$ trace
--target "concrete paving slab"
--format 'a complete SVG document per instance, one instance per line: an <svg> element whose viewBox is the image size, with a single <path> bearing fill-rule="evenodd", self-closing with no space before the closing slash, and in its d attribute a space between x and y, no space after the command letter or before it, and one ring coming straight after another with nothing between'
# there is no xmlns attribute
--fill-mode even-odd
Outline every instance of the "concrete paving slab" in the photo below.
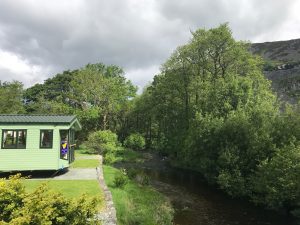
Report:
<svg viewBox="0 0 300 225"><path fill-rule="evenodd" d="M83 168L79 169L72 168L70 169L64 173L60 174L57 175L52 178L49 179L54 180L96 180L97 178L97 173L96 169L97 168L93 169L88 168L84 169Z"/></svg>

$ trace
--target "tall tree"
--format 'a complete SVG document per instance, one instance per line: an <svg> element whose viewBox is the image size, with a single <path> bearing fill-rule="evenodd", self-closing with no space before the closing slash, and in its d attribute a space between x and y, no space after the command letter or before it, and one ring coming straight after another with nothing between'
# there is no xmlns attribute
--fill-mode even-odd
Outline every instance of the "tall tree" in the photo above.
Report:
<svg viewBox="0 0 300 225"><path fill-rule="evenodd" d="M98 109L99 113L102 118L102 129L113 128L113 123L116 119L118 113L130 98L134 97L136 92L136 88L124 77L122 69L116 66L106 66L103 64L100 63L96 64L89 64L84 68L78 71L78 72L74 77L71 83L72 89L70 99L80 106L81 109L86 109L92 107Z"/></svg>
<svg viewBox="0 0 300 225"><path fill-rule="evenodd" d="M24 113L25 111L23 105L23 95L22 97L23 91L23 85L22 83L17 81L9 82L3 82L2 84L0 80L0 113L5 114L13 114Z"/></svg>
<svg viewBox="0 0 300 225"><path fill-rule="evenodd" d="M52 78L48 78L43 84L36 84L33 86L29 88L24 91L24 98L25 98L27 102L34 102L38 101L39 98L42 97L47 100L57 100L62 101L66 103L68 103L68 93L70 92L71 88L70 84L77 71L78 70L73 70L75 71L65 71L61 74L57 74L53 77Z"/></svg>
<svg viewBox="0 0 300 225"><path fill-rule="evenodd" d="M131 130L135 129L147 137L151 136L150 147L155 148L162 152L167 154L181 166L189 167L202 173L208 181L218 185L229 194L235 196L244 196L261 203L271 199L266 205L276 208L286 207L290 209L299 208L300 202L300 193L296 189L299 184L293 181L297 176L298 168L300 168L299 159L292 159L299 154L299 128L299 111L293 109L290 113L279 108L279 103L270 88L270 82L262 75L262 60L251 54L248 50L248 43L235 41L227 24L223 24L218 27L209 30L201 29L192 32L192 38L186 45L180 46L176 50L162 67L160 74L154 77L153 82L135 102L134 107L130 114ZM276 191L281 191L286 188L290 191L284 192L285 197ZM276 170L276 176L270 176L272 170ZM284 168L287 173L281 171L280 167Z"/></svg>

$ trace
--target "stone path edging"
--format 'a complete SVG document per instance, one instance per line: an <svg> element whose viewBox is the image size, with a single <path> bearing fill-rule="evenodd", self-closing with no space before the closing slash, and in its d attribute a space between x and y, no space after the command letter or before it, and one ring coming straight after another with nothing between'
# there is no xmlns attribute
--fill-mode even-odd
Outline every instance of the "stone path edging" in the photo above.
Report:
<svg viewBox="0 0 300 225"><path fill-rule="evenodd" d="M103 163L103 158L100 154L100 163L99 167L96 168L97 174L97 178L99 182L101 188L103 189L105 201L105 207L106 207L104 211L97 215L98 218L102 221L103 225L117 225L117 221L116 212L113 201L111 193L106 184L104 179L103 172L102 161Z"/></svg>

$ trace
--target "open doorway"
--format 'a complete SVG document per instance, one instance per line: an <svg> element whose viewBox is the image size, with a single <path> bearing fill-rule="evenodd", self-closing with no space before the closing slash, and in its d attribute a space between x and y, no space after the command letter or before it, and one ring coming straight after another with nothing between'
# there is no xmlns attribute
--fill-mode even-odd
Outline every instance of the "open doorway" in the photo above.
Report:
<svg viewBox="0 0 300 225"><path fill-rule="evenodd" d="M73 162L75 158L74 155L75 140L74 135L74 130L72 129L68 130L60 130L60 158L69 161L69 163Z"/></svg>
<svg viewBox="0 0 300 225"><path fill-rule="evenodd" d="M69 131L67 130L60 130L60 158L66 160L70 159L69 158Z"/></svg>

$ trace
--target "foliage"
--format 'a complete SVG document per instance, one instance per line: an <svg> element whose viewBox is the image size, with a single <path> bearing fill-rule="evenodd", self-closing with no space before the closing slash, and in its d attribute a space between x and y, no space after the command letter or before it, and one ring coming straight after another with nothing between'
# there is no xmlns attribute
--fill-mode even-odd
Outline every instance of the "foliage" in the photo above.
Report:
<svg viewBox="0 0 300 225"><path fill-rule="evenodd" d="M123 128L125 121L125 117L130 107L130 99L135 96L137 88L128 80L124 76L124 72L120 67L113 65L106 66L100 62L95 64L89 64L84 67L77 70L69 71L64 72L46 80L43 84L37 84L25 90L23 97L25 102L26 113L55 114L76 114L80 120L83 128L77 135L80 142L82 142L86 139L90 132L101 129L103 130L110 129L114 131L119 131L123 137L122 131L125 132Z"/></svg>
<svg viewBox="0 0 300 225"><path fill-rule="evenodd" d="M100 154L104 154L104 155L109 152L113 152L117 150L118 146L120 145L117 139L117 135L111 131L109 130L105 130L103 131L96 131L92 133L88 136L88 139L85 144L88 148L89 149L96 153Z"/></svg>
<svg viewBox="0 0 300 225"><path fill-rule="evenodd" d="M90 199L85 196L84 195L77 200L74 199L70 201L61 194L50 190L45 183L41 185L31 193L26 193L23 185L20 179L20 175L10 177L10 180L0 179L0 193L1 197L0 204L0 220L2 224L33 224L37 225L41 224L59 224L63 225L68 224L100 224L93 219L96 212L96 206L98 202L97 198Z"/></svg>
<svg viewBox="0 0 300 225"><path fill-rule="evenodd" d="M57 101L52 100L48 100L43 97L38 97L37 101L35 102L30 102L26 104L26 110L32 114L45 114L64 115L72 115L74 111L70 106L66 104L61 101L55 100Z"/></svg>
<svg viewBox="0 0 300 225"><path fill-rule="evenodd" d="M120 171L112 167L108 166L104 166L104 174L105 180L112 194L117 213L118 223L123 224L160 224L169 225L173 224L172 222L174 211L170 203L167 198L160 193L148 186L140 186L133 182L129 180L126 186L122 189L116 188L113 182L115 174L121 173Z"/></svg>
<svg viewBox="0 0 300 225"><path fill-rule="evenodd" d="M132 133L134 134L131 134L127 137L126 138L124 142L125 147L130 148L134 150L140 150L144 148L145 146L145 139L141 134L137 133Z"/></svg>
<svg viewBox="0 0 300 225"><path fill-rule="evenodd" d="M23 113L25 112L22 101L23 89L23 84L17 81L9 82L3 82L2 84L0 80L0 113L3 114L18 114Z"/></svg>
<svg viewBox="0 0 300 225"><path fill-rule="evenodd" d="M296 146L293 143L282 148L277 150L272 158L262 161L258 167L258 168L252 179L254 190L253 200L258 203L262 203L266 204L271 208L276 208L285 209L289 211L294 209L300 206L300 145Z"/></svg>
<svg viewBox="0 0 300 225"><path fill-rule="evenodd" d="M148 148L159 150L163 154L169 155L179 166L192 168L202 173L208 182L219 185L224 191L233 196L251 199L255 202L276 209L298 210L300 197L298 184L299 164L297 155L299 150L300 134L300 122L299 107L281 106L270 88L270 82L263 77L262 70L264 65L262 60L248 51L249 47L248 43L235 41L227 24L222 24L218 27L207 30L201 29L192 32L192 37L188 43L179 47L162 66L160 74L154 77L152 84L145 89L142 95L134 100L134 106L129 115L128 129L131 133L138 132L145 136Z"/></svg>
<svg viewBox="0 0 300 225"><path fill-rule="evenodd" d="M70 94L70 99L78 105L82 109L91 108L96 107L101 115L102 119L102 129L105 130L112 126L117 120L116 116L121 110L123 105L125 105L130 97L134 97L136 89L130 82L124 78L122 69L116 66L106 66L103 64L100 63L96 64L89 64L85 67L77 72L74 77L71 83L72 88L72 92Z"/></svg>
<svg viewBox="0 0 300 225"><path fill-rule="evenodd" d="M135 168L129 168L127 172L128 177L131 179L135 179L138 174L138 170Z"/></svg>
<svg viewBox="0 0 300 225"><path fill-rule="evenodd" d="M112 164L116 162L117 160L117 159L114 152L109 152L105 154L104 161L102 161L106 164Z"/></svg>
<svg viewBox="0 0 300 225"><path fill-rule="evenodd" d="M101 126L99 109L98 109L94 107L90 107L92 108L80 109L76 109L75 112L76 116L77 114L78 119L82 125L82 129L79 133L78 131L77 135L76 135L80 141L81 142L85 142L83 141L87 140L89 134L100 128Z"/></svg>
<svg viewBox="0 0 300 225"><path fill-rule="evenodd" d="M70 92L71 88L70 83L77 72L77 70L73 70L75 71L65 71L61 74L57 74L53 77L52 78L48 78L43 84L36 84L33 86L25 90L24 94L24 98L25 98L27 102L35 102L39 101L40 98L43 98L48 101L56 101L58 100L68 104L69 101L68 96L68 92Z"/></svg>
<svg viewBox="0 0 300 225"><path fill-rule="evenodd" d="M115 174L113 182L115 187L119 188L123 188L127 183L128 182L127 175L126 171L123 169L124 170L120 170L120 172L116 174Z"/></svg>

